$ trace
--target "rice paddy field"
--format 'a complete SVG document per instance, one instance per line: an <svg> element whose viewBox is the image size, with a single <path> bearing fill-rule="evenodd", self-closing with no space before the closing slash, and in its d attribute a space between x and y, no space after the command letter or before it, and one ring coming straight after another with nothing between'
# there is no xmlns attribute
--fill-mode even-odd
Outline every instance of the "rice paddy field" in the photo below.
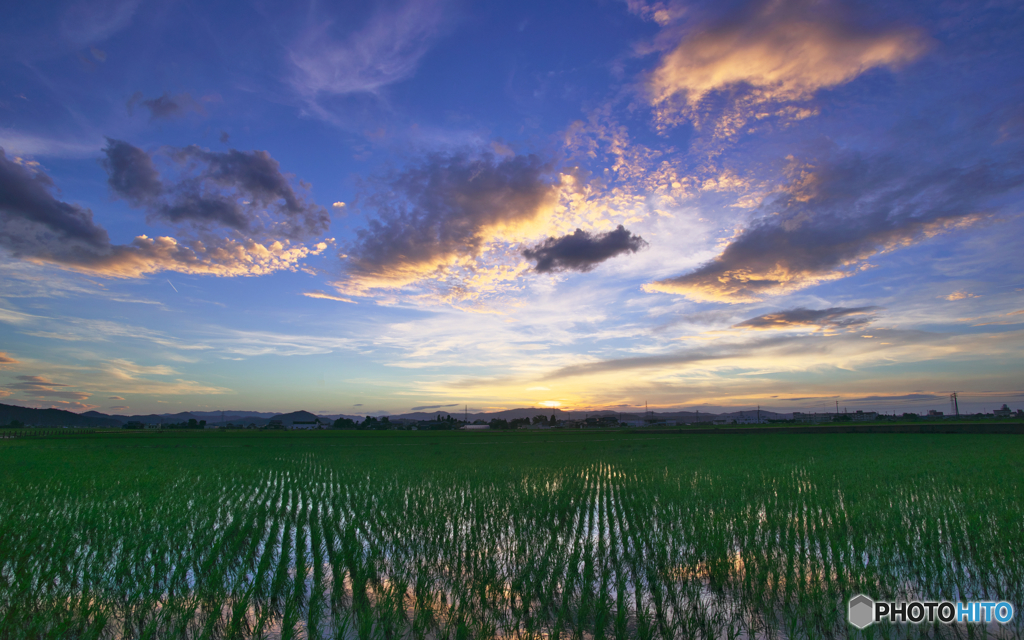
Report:
<svg viewBox="0 0 1024 640"><path fill-rule="evenodd" d="M550 431L546 432L91 433L77 437L19 438L0 440L0 638L346 638L361 639L576 638L813 638L1024 637L1024 436L888 434L764 435L660 435ZM1018 610L1009 625L875 624L860 632L846 622L846 602L860 592L877 599L1006 600Z"/></svg>

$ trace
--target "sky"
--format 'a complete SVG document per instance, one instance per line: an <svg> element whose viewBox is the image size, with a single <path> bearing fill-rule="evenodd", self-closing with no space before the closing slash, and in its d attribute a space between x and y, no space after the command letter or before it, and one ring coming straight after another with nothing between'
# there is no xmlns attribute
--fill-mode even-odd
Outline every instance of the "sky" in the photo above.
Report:
<svg viewBox="0 0 1024 640"><path fill-rule="evenodd" d="M567 410L799 410L947 411L955 390L962 412L1024 406L1024 48L1024 6L1014 1L598 1L476 3L456 0L375 2L195 2L160 0L78 0L9 6L0 32L0 403L121 414L226 409L364 414L549 407Z"/></svg>

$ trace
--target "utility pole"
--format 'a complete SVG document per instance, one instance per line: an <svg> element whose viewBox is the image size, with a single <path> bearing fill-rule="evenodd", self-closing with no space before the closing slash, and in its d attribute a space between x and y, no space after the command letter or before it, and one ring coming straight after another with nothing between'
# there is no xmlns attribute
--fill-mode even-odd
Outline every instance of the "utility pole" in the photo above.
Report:
<svg viewBox="0 0 1024 640"><path fill-rule="evenodd" d="M760 412L760 408L758 404L757 409L757 423L759 424L761 423Z"/></svg>
<svg viewBox="0 0 1024 640"><path fill-rule="evenodd" d="M958 400L957 393L953 391L950 396L951 403L955 412L956 417L959 418L960 416L958 408Z"/></svg>

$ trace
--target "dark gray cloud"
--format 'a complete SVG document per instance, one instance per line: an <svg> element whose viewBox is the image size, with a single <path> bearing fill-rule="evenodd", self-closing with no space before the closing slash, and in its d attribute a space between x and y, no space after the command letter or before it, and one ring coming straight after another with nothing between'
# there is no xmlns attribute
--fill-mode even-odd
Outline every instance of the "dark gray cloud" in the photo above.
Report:
<svg viewBox="0 0 1024 640"><path fill-rule="evenodd" d="M15 377L19 382L7 384L3 387L14 392L19 392L27 396L42 398L46 397L53 398L64 398L74 400L87 400L91 394L81 392L67 391L68 385L56 383L41 376L20 375Z"/></svg>
<svg viewBox="0 0 1024 640"><path fill-rule="evenodd" d="M760 300L764 295L779 294L854 274L869 256L912 244L1000 209L999 197L1024 185L1024 164L1019 154L999 162L981 159L967 164L923 164L924 159L910 159L891 154L875 156L844 150L814 165L793 167L793 180L784 192L765 206L771 213L751 225L736 237L719 256L693 272L647 285L646 290L681 294L698 301L746 302Z"/></svg>
<svg viewBox="0 0 1024 640"><path fill-rule="evenodd" d="M358 231L356 240L347 250L348 283L338 283L341 288L356 292L377 287L398 287L418 280L463 258L477 256L488 241L506 229L530 224L557 199L558 189L550 164L533 155L497 158L492 155L451 154L430 156L418 165L371 183L371 192L357 203L359 208L374 212L366 228Z"/></svg>
<svg viewBox="0 0 1024 640"><path fill-rule="evenodd" d="M535 270L540 273L567 271L590 271L598 264L615 256L625 253L635 253L647 245L646 241L619 225L615 230L601 234L592 234L577 228L574 233L558 238L550 238L533 248L524 250L523 254L527 259L535 261Z"/></svg>
<svg viewBox="0 0 1024 640"><path fill-rule="evenodd" d="M102 248L110 243L107 231L94 224L91 210L57 200L51 193L54 186L52 180L44 173L20 162L17 158L11 159L0 148L0 245L19 255L32 254L37 247L48 239Z"/></svg>
<svg viewBox="0 0 1024 640"><path fill-rule="evenodd" d="M168 119L184 116L187 112L205 113L201 103L196 101L187 93L172 95L167 92L157 98L145 99L141 92L137 92L130 97L126 104L129 114L133 112L136 105L141 105L149 110L151 120Z"/></svg>
<svg viewBox="0 0 1024 640"><path fill-rule="evenodd" d="M141 206L163 195L164 188L157 170L150 155L144 151L126 142L108 138L108 144L104 151L107 157L101 162L108 174L108 182L113 191L135 206Z"/></svg>
<svg viewBox="0 0 1024 640"><path fill-rule="evenodd" d="M448 404L436 405L422 406L412 407L410 411L418 411L439 409L451 407L460 406L457 402L454 404Z"/></svg>
<svg viewBox="0 0 1024 640"><path fill-rule="evenodd" d="M200 227L221 226L250 234L262 232L294 239L316 236L326 231L331 219L327 209L299 197L276 161L265 151L244 152L232 149L226 152L210 152L195 146L165 149L159 152L169 160L178 174L173 181L162 181L151 155L123 141L108 139L104 164L109 176L108 183L115 194L136 206L145 207L151 214L174 223L186 222Z"/></svg>
<svg viewBox="0 0 1024 640"><path fill-rule="evenodd" d="M784 329L804 327L818 327L834 329L854 328L869 324L874 318L873 311L877 311L881 307L871 306L848 308L839 307L817 310L800 308L761 315L734 325L734 327L764 330L773 329Z"/></svg>
<svg viewBox="0 0 1024 640"><path fill-rule="evenodd" d="M329 220L326 210L293 197L274 204L272 209L285 211L285 215L274 218L247 205L242 211L248 216L244 222L250 233L232 238L202 232L199 238L183 243L171 237L136 236L128 245L113 245L104 229L93 222L92 212L80 206L59 200L54 194L54 182L36 165L9 157L0 148L0 248L21 259L58 265L71 269L115 277L133 277L164 270L225 276L254 275L292 268L309 253L324 250L327 245L322 243L313 251L301 245L292 245L289 237L298 237L325 229ZM181 204L177 194L189 192L172 183L172 195L167 195L166 185L153 176L144 152L110 141L106 165L111 174L111 185L128 200L154 209ZM256 200L269 198L258 177L236 178L245 188L235 189L236 194L251 193ZM215 170L210 182L227 181L231 169Z"/></svg>
<svg viewBox="0 0 1024 640"><path fill-rule="evenodd" d="M920 401L949 401L949 396L944 394L924 393L912 393L903 395L883 396L876 395L847 399L848 402L870 402L901 401L915 402Z"/></svg>

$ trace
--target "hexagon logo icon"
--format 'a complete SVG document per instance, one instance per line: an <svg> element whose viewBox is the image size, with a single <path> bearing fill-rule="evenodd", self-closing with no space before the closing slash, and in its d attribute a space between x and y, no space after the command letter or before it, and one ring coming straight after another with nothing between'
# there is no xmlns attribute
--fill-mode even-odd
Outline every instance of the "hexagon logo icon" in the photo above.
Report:
<svg viewBox="0 0 1024 640"><path fill-rule="evenodd" d="M859 629L863 629L873 623L873 617L874 603L872 599L865 595L861 594L850 599L848 606L848 618L850 624Z"/></svg>

